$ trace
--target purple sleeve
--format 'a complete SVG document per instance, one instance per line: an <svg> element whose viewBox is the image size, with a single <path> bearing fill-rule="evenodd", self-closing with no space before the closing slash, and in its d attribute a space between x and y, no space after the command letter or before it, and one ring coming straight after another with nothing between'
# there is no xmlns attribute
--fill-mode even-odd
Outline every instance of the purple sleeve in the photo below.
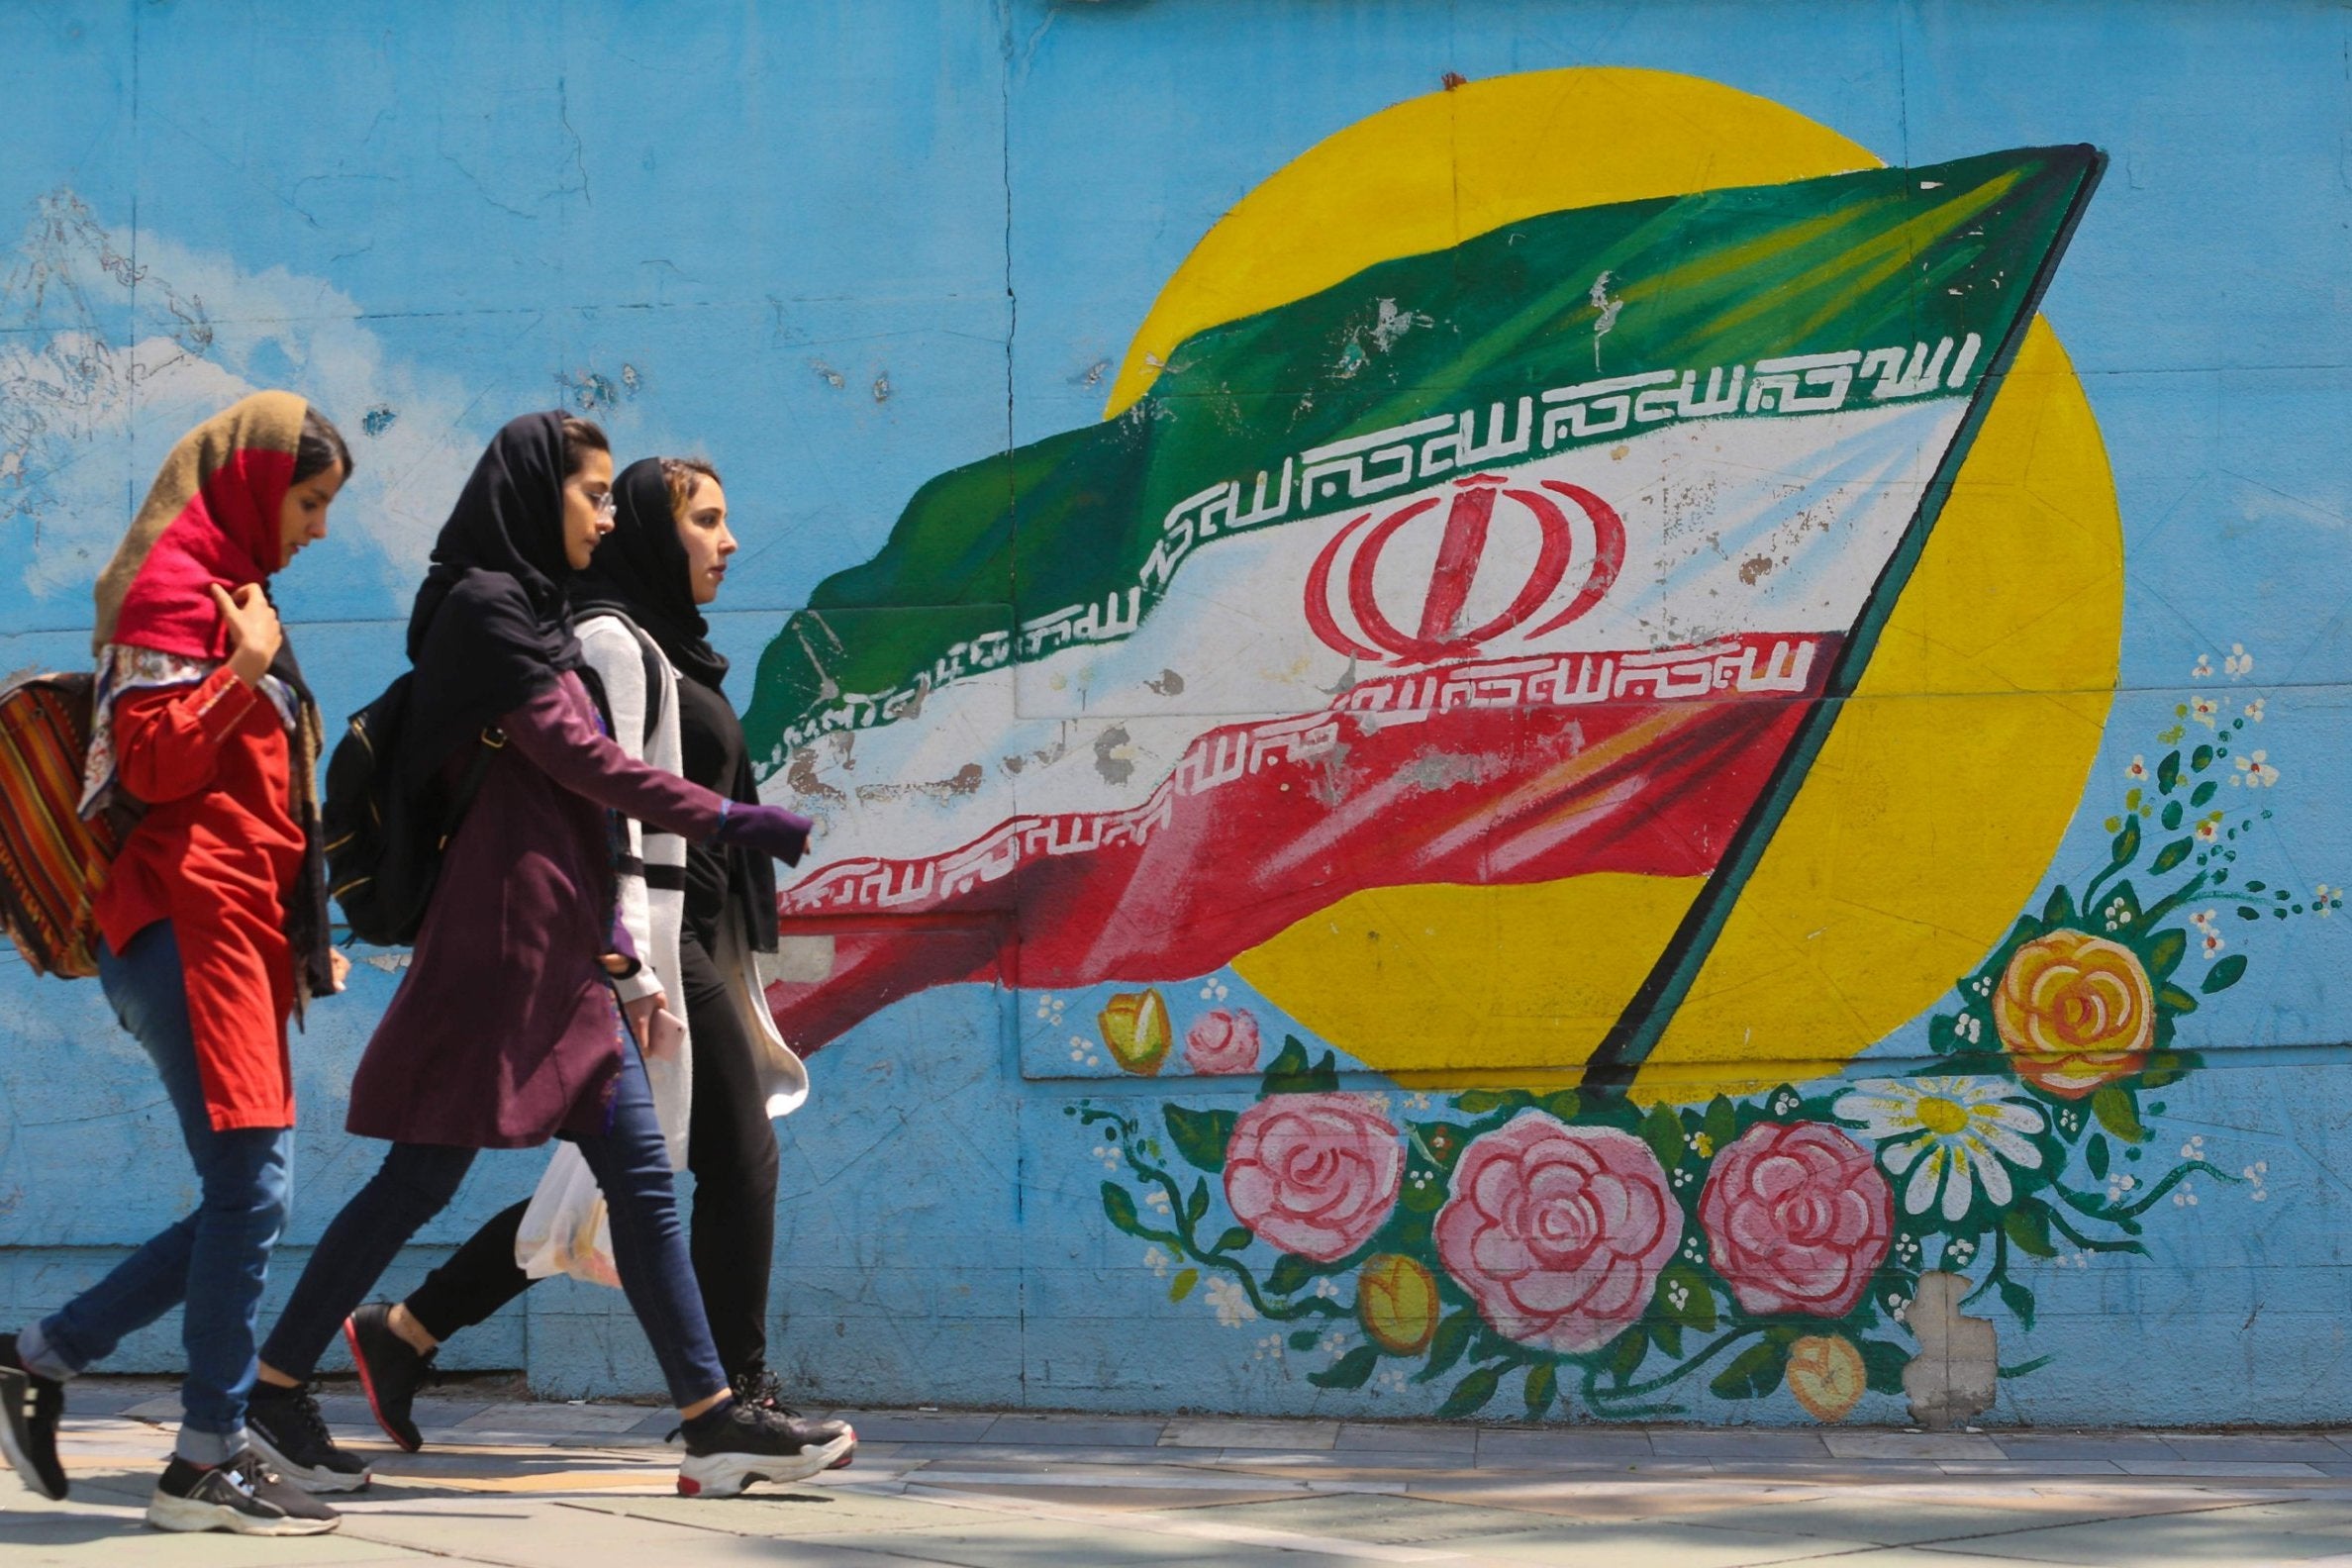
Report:
<svg viewBox="0 0 2352 1568"><path fill-rule="evenodd" d="M559 682L501 718L500 726L519 750L562 788L623 815L698 842L714 835L724 815L725 798L683 778L633 759L600 731L584 686L568 672Z"/></svg>

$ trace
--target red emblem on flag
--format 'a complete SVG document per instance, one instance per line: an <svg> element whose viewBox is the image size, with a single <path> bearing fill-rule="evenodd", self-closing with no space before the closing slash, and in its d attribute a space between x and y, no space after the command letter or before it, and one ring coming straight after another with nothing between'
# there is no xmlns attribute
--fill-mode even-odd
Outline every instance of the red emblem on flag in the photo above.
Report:
<svg viewBox="0 0 2352 1568"><path fill-rule="evenodd" d="M1455 479L1451 494L1421 497L1377 520L1368 512L1345 525L1322 550L1309 573L1305 603L1311 627L1323 642L1341 653L1379 663L1428 663L1474 655L1487 643L1527 627L1520 639L1533 640L1573 622L1591 610L1612 587L1623 563L1626 537L1619 514L1594 492L1573 483L1546 479L1534 488L1513 488L1504 476L1482 473ZM1437 532L1414 630L1408 633L1388 611L1410 599L1401 578L1421 573L1380 573L1382 556L1399 540ZM1521 514L1508 530L1534 548L1494 548L1503 501ZM1493 613L1465 628L1474 597ZM1498 610L1492 604L1506 589L1516 589ZM1450 498L1442 521L1430 515Z"/></svg>

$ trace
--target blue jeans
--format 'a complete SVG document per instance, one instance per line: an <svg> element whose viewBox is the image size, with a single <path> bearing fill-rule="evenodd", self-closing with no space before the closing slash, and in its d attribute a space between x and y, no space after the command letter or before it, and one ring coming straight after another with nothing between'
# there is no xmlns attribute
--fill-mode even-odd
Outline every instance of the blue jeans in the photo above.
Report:
<svg viewBox="0 0 2352 1568"><path fill-rule="evenodd" d="M614 1086L611 1130L575 1140L607 1201L615 1257L627 1296L655 1353L675 1404L686 1407L727 1389L730 1381L717 1356L678 1217L669 1163L645 1074L636 1049L624 1046L622 1070ZM384 1270L417 1231L450 1202L477 1151L463 1146L394 1143L377 1173L329 1225L260 1355L276 1371L306 1381L349 1314L361 1304Z"/></svg>
<svg viewBox="0 0 2352 1568"><path fill-rule="evenodd" d="M95 1285L30 1330L26 1359L47 1375L76 1373L113 1352L121 1339L184 1303L183 1339L187 1365L179 1452L194 1463L220 1463L244 1448L245 1403L256 1374L255 1327L269 1255L287 1217L292 1136L287 1128L213 1129L199 1073L178 945L168 921L147 926L118 956L102 944L97 953L101 985L121 1024L147 1051L160 1076L200 1181L198 1209L151 1238Z"/></svg>

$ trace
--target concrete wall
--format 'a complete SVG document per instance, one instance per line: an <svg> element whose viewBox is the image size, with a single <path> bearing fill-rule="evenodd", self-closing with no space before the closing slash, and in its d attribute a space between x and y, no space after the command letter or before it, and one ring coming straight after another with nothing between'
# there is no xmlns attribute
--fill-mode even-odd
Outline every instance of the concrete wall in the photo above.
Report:
<svg viewBox="0 0 2352 1568"><path fill-rule="evenodd" d="M91 579L176 434L249 387L299 389L353 435L359 475L280 595L331 718L381 687L431 537L481 441L511 413L559 403L605 421L622 455L701 450L721 466L746 547L715 621L780 799L821 817L825 865L789 880L777 1013L814 1051L812 1104L784 1124L774 1360L812 1400L1291 1413L1860 1421L1924 1410L2039 1423L2332 1421L2344 1407L2342 877L2352 878L2340 789L2346 699L2347 22L2340 6L1791 6L891 2L877 7L66 4L0 13L0 636L10 667L83 660ZM190 1203L193 1186L153 1079L91 984L42 981L0 963L0 1323L46 1310ZM339 1131L350 1071L399 976L395 954L371 954L299 1041L298 1206L271 1299L380 1151ZM1822 371L1817 418L1781 399L1613 435L1593 380L1850 350L1933 351L1982 328L1974 366L1898 389L1903 366ZM616 1293L559 1281L449 1348L456 1366L524 1368L549 1394L652 1390L652 1362ZM1954 214L1961 174L1885 177L1884 236L1824 220L1867 170L2081 143L2108 160L2067 246L2038 232L2009 264L1981 258L2029 216ZM1250 532L1209 495L1356 436L1470 411L1500 493L1412 435L1395 487L1354 471ZM534 1182L543 1155L488 1155L391 1283L394 1290ZM1782 690L1743 678L1775 638L1818 657ZM124 1347L123 1370L175 1362L168 1321ZM1594 673L1662 650L1695 686ZM1568 414L1512 449L1516 399ZM1785 227L1735 253L1734 221Z"/></svg>

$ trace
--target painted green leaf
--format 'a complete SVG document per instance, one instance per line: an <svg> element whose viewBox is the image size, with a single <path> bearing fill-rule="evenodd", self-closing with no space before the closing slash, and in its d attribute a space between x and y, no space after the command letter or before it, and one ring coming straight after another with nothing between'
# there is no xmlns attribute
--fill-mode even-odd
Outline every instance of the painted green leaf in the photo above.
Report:
<svg viewBox="0 0 2352 1568"><path fill-rule="evenodd" d="M2164 845L2150 865L2151 874L2160 874L2170 871L2185 861L2194 850L2193 837L2184 837ZM2167 817L2175 819L2164 824L2169 829L2177 827L2178 802L2167 810Z"/></svg>
<svg viewBox="0 0 2352 1568"><path fill-rule="evenodd" d="M2129 1091L2113 1084L2098 1090L2093 1096L2092 1109L2099 1123L2116 1137L2127 1143L2137 1143L2145 1140L2147 1134L2138 1117L2135 1099Z"/></svg>
<svg viewBox="0 0 2352 1568"><path fill-rule="evenodd" d="M1330 1367L1308 1374L1308 1381L1320 1387L1331 1389L1352 1389L1360 1387L1368 1380L1378 1363L1381 1353L1375 1344L1363 1344L1350 1350Z"/></svg>
<svg viewBox="0 0 2352 1568"><path fill-rule="evenodd" d="M2056 1256L2056 1249L2051 1242L2048 1211L2040 1204L2028 1204L2009 1211L2003 1219L2003 1228L2013 1245L2033 1256L2044 1258Z"/></svg>
<svg viewBox="0 0 2352 1568"><path fill-rule="evenodd" d="M1544 1096L1540 1103L1545 1111L1564 1122L1573 1123L1582 1110L1582 1102L1578 1092L1573 1090L1559 1090Z"/></svg>
<svg viewBox="0 0 2352 1568"><path fill-rule="evenodd" d="M1487 1090L1470 1090L1457 1095L1454 1102L1456 1110L1466 1116L1483 1116L1500 1109L1511 1103L1513 1096L1506 1092Z"/></svg>
<svg viewBox="0 0 2352 1568"><path fill-rule="evenodd" d="M2191 757L2191 768L2196 771L2202 771L2211 764L2214 754L2213 748L2209 745L2200 744Z"/></svg>
<svg viewBox="0 0 2352 1568"><path fill-rule="evenodd" d="M1686 1152L1683 1126L1680 1118L1671 1107L1661 1103L1652 1108L1641 1124L1640 1133L1661 1162L1670 1172L1681 1164Z"/></svg>
<svg viewBox="0 0 2352 1568"><path fill-rule="evenodd" d="M1722 1369L1710 1384L1711 1391L1720 1398L1729 1400L1759 1398L1769 1395L1780 1386L1785 1374L1788 1352L1787 1345L1768 1338L1749 1347Z"/></svg>
<svg viewBox="0 0 2352 1568"><path fill-rule="evenodd" d="M1196 1225L1205 1217L1210 1205L1210 1193L1208 1183L1204 1180L1197 1182L1186 1203L1185 1213L1187 1225Z"/></svg>
<svg viewBox="0 0 2352 1568"><path fill-rule="evenodd" d="M2183 1015L2197 1012L2199 1005L2196 998L2175 985L2168 982L2158 987L2157 1000L2166 1009Z"/></svg>
<svg viewBox="0 0 2352 1568"><path fill-rule="evenodd" d="M1652 1320L1647 1326L1650 1337L1661 1353L1671 1359L1679 1359L1682 1354L1682 1325L1674 1321Z"/></svg>
<svg viewBox="0 0 2352 1568"><path fill-rule="evenodd" d="M1116 1228L1131 1234L1146 1235L1146 1228L1140 1225L1132 1196L1127 1189L1116 1182L1106 1180L1101 1187L1105 1214Z"/></svg>
<svg viewBox="0 0 2352 1568"><path fill-rule="evenodd" d="M2184 806L2179 800L2168 802L2160 816L2161 825L2168 831L2175 831L2179 828L2184 815ZM2166 869L2160 863L2156 869Z"/></svg>
<svg viewBox="0 0 2352 1568"><path fill-rule="evenodd" d="M1710 1103L1704 1119L1703 1128L1715 1151L1718 1153L1737 1137L1737 1110L1728 1098L1718 1095Z"/></svg>
<svg viewBox="0 0 2352 1568"><path fill-rule="evenodd" d="M1504 1367L1498 1364L1474 1369L1460 1381L1434 1414L1441 1420L1470 1414L1484 1407L1496 1393Z"/></svg>
<svg viewBox="0 0 2352 1568"><path fill-rule="evenodd" d="M1271 1295L1290 1296L1307 1287L1323 1271L1311 1260L1293 1253L1284 1253L1277 1261L1266 1277L1265 1288Z"/></svg>
<svg viewBox="0 0 2352 1568"><path fill-rule="evenodd" d="M1181 1302L1190 1294L1199 1281L1199 1271L1194 1268L1187 1268L1177 1273L1170 1282L1169 1299L1173 1302Z"/></svg>
<svg viewBox="0 0 2352 1568"><path fill-rule="evenodd" d="M2030 1331L2034 1324L2035 1299L2031 1291L2005 1276L1999 1283L1998 1292L2002 1301L2023 1329Z"/></svg>
<svg viewBox="0 0 2352 1568"><path fill-rule="evenodd" d="M1903 1373L1911 1357L1910 1352L1899 1345L1887 1342L1865 1340L1860 1345L1866 1376L1866 1386L1870 1391L1885 1394L1900 1394L1904 1392Z"/></svg>
<svg viewBox="0 0 2352 1568"><path fill-rule="evenodd" d="M2248 962L2242 954L2231 954L2213 963L2199 987L2205 994L2215 994L2237 983L2245 971Z"/></svg>
<svg viewBox="0 0 2352 1568"><path fill-rule="evenodd" d="M1180 1156L1201 1171L1221 1172L1237 1116L1230 1110L1193 1111L1179 1105L1169 1104L1163 1107L1163 1118L1173 1144Z"/></svg>
<svg viewBox="0 0 2352 1568"><path fill-rule="evenodd" d="M1294 1330L1288 1337L1289 1347L1294 1350L1304 1351L1314 1349L1319 1341L1319 1332L1312 1328Z"/></svg>
<svg viewBox="0 0 2352 1568"><path fill-rule="evenodd" d="M2111 863L2117 867L2127 865L2136 857L2141 843L2141 833L2138 817L2132 816L2125 819L2122 829L2115 836L2111 845Z"/></svg>
<svg viewBox="0 0 2352 1568"><path fill-rule="evenodd" d="M1464 1307L1442 1320L1432 1337L1426 1366L1412 1379L1416 1382L1426 1382L1444 1374L1458 1361L1469 1344L1478 1325L1474 1309Z"/></svg>
<svg viewBox="0 0 2352 1568"><path fill-rule="evenodd" d="M2044 923L2053 927L2074 925L2078 917L2071 893L2062 885L2052 890L2045 904L2043 915Z"/></svg>
<svg viewBox="0 0 2352 1568"><path fill-rule="evenodd" d="M2085 1146L2086 1163L2093 1177L2103 1180L2107 1177L2110 1164L2110 1148L2104 1136L2094 1133Z"/></svg>
<svg viewBox="0 0 2352 1568"><path fill-rule="evenodd" d="M1718 1323L1714 1292L1703 1274L1688 1264L1676 1262L1662 1271L1654 1301L1655 1312L1699 1333L1713 1332ZM1674 1304L1677 1287L1682 1295L1681 1306Z"/></svg>
<svg viewBox="0 0 2352 1568"><path fill-rule="evenodd" d="M1229 1252L1248 1245L1253 1238L1252 1232L1245 1226L1234 1225L1222 1233L1210 1250L1218 1252Z"/></svg>
<svg viewBox="0 0 2352 1568"><path fill-rule="evenodd" d="M2187 950L2188 940L2186 932L2176 928L2161 932L2151 940L2146 950L2148 967L2155 978L2162 979L2172 974L2179 965Z"/></svg>
<svg viewBox="0 0 2352 1568"><path fill-rule="evenodd" d="M1337 1091L1338 1081L1333 1053L1326 1050L1321 1061L1310 1065L1307 1046L1295 1036L1286 1036L1285 1046L1264 1076L1261 1097L1279 1094L1327 1093Z"/></svg>
<svg viewBox="0 0 2352 1568"><path fill-rule="evenodd" d="M1621 1386L1629 1381L1648 1352L1649 1340L1645 1328L1637 1323L1621 1335L1609 1362L1608 1371L1617 1384Z"/></svg>
<svg viewBox="0 0 2352 1568"><path fill-rule="evenodd" d="M2190 803L2193 808L2202 808L2212 799L2218 788L2218 780L2207 780L2198 785L2190 798Z"/></svg>
<svg viewBox="0 0 2352 1568"><path fill-rule="evenodd" d="M1554 1401L1557 1392L1556 1371L1553 1363L1545 1362L1529 1368L1524 1381L1523 1396L1528 1420L1538 1420L1545 1414Z"/></svg>
<svg viewBox="0 0 2352 1568"><path fill-rule="evenodd" d="M2170 794L2178 782L2181 768L2181 753L2176 749L2165 756L2158 765L2157 780L2160 792Z"/></svg>

